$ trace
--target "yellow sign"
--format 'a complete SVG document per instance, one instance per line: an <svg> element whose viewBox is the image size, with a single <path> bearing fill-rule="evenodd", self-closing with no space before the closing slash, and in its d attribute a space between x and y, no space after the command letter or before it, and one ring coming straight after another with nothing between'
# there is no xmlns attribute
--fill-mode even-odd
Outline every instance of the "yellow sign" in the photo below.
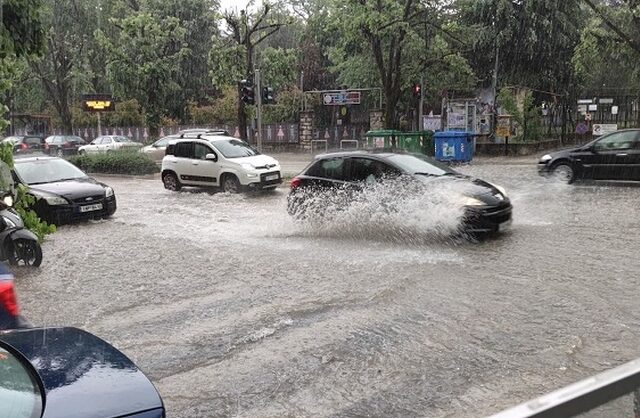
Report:
<svg viewBox="0 0 640 418"><path fill-rule="evenodd" d="M496 129L496 136L503 137L511 137L511 115L499 115L497 124Z"/></svg>
<svg viewBox="0 0 640 418"><path fill-rule="evenodd" d="M87 108L91 110L103 110L107 109L111 107L111 101L87 101L86 104Z"/></svg>

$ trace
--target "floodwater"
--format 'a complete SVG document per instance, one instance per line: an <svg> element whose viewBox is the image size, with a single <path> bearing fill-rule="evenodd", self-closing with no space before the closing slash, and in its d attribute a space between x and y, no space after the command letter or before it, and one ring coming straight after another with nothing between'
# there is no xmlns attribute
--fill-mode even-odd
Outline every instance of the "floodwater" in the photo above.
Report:
<svg viewBox="0 0 640 418"><path fill-rule="evenodd" d="M639 270L640 188L596 185L559 185L538 177L531 165L470 165L459 170L506 187L515 207L512 231L487 242L473 243L450 239L441 234L456 220L456 205L443 199L439 204L412 201L401 218L389 219L365 202L355 211L315 224L293 222L286 212L286 188L261 196L236 196L217 193L164 191L159 180L101 179L114 187L120 207L112 220L63 227L43 244L44 262L37 272L18 271L17 286L25 315L37 325L76 325L102 337L126 353L148 374L162 395L170 417L338 417L357 416L412 417L475 417L492 413L640 356Z"/></svg>

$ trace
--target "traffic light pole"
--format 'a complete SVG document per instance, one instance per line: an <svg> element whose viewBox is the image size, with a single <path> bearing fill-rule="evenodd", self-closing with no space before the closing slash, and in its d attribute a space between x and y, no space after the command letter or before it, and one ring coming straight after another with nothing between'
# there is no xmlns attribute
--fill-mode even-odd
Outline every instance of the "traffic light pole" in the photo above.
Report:
<svg viewBox="0 0 640 418"><path fill-rule="evenodd" d="M423 132L424 128L424 120L423 116L424 104L424 97L425 91L424 80L424 76L421 76L420 87L420 93L418 115L418 130Z"/></svg>
<svg viewBox="0 0 640 418"><path fill-rule="evenodd" d="M255 90L256 106L257 128L257 148L259 152L262 152L262 91L260 71L259 69L255 69Z"/></svg>

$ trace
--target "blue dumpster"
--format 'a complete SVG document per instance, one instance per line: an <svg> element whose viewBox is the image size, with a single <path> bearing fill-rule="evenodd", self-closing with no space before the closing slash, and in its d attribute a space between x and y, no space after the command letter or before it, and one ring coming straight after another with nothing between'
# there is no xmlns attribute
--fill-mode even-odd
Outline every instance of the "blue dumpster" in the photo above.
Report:
<svg viewBox="0 0 640 418"><path fill-rule="evenodd" d="M445 131L443 132L437 132L434 134L435 154L435 159L439 161L454 162L470 162L473 156L474 142L472 133L460 131Z"/></svg>

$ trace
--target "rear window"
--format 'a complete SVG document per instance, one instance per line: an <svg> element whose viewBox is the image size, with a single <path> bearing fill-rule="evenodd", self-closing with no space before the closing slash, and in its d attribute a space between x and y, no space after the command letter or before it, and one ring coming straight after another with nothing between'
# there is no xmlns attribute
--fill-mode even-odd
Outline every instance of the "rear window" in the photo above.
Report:
<svg viewBox="0 0 640 418"><path fill-rule="evenodd" d="M30 145L36 145L41 144L42 140L41 138L37 137L28 137L26 138L25 138L24 142Z"/></svg>
<svg viewBox="0 0 640 418"><path fill-rule="evenodd" d="M339 180L345 180L345 158L331 158L329 159L322 159L317 162L308 170L306 174L310 176L324 178Z"/></svg>
<svg viewBox="0 0 640 418"><path fill-rule="evenodd" d="M42 416L43 403L37 379L34 372L12 353L1 347L0 348L0 417L17 417L34 418Z"/></svg>

